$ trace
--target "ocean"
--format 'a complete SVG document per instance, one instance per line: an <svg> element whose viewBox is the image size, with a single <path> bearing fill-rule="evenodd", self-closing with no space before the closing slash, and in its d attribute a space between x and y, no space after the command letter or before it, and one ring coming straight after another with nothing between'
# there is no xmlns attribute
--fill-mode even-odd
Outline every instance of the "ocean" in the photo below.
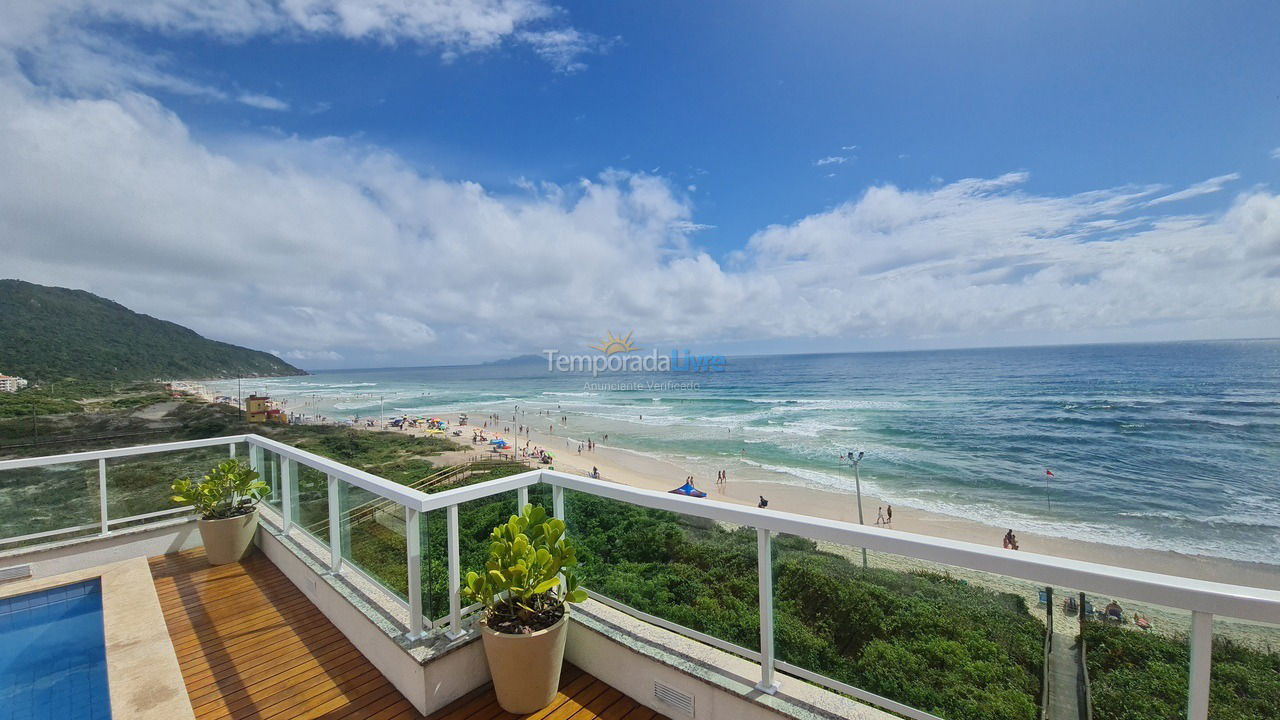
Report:
<svg viewBox="0 0 1280 720"><path fill-rule="evenodd" d="M468 411L510 413L513 405L570 416L569 435L580 440L609 434L609 445L670 459L697 470L704 485L723 467L734 479L764 479L853 493L853 469L839 458L852 450L867 453L860 468L864 490L902 508L916 508L1051 536L1276 564L1280 538L1280 341L1265 340L743 357L729 357L721 373L549 373L546 360L473 366L321 371L306 377L244 380L242 393L264 392L287 402L287 411L336 419L378 416L381 401L388 416ZM207 383L213 390L235 396L236 380Z"/></svg>

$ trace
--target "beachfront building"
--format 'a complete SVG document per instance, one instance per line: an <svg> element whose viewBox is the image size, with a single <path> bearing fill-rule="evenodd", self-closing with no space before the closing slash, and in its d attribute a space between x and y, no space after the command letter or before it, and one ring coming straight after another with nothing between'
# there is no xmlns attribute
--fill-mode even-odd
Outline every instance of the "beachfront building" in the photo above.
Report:
<svg viewBox="0 0 1280 720"><path fill-rule="evenodd" d="M28 383L24 378L17 377L0 374L0 392L4 392L13 393L26 387Z"/></svg>
<svg viewBox="0 0 1280 720"><path fill-rule="evenodd" d="M246 399L246 421L253 423L274 423L287 424L289 420L288 416L267 396L260 396L255 394Z"/></svg>
<svg viewBox="0 0 1280 720"><path fill-rule="evenodd" d="M698 533L715 533L734 564L720 582L746 579L751 590L740 629L699 622L724 610L713 602L675 614L637 610L641 595L618 597L645 578L594 591L571 611L562 684L552 706L529 719L851 720L952 720L926 692L913 705L895 690L874 693L823 670L822 659L867 628L812 621L795 625L798 586L784 579L808 572L826 598L803 609L819 616L861 570L810 553L815 546L854 548L1045 586L1049 608L1055 586L1100 608L1099 598L1124 598L1184 612L1189 670L1182 679L1187 720L1207 719L1214 637L1232 624L1280 623L1280 592L1183 578L989 547L648 490L542 468L429 494L268 438L252 434L0 462L0 483L67 483L68 492L29 493L23 514L0 515L0 621L0 682L11 681L4 708L19 714L14 698L43 703L41 716L182 720L193 718L475 718L512 720L497 707L476 622L481 606L464 606L457 590L476 543L487 544L486 525L532 500L564 520L575 543L621 526L608 516L639 512L681 519ZM160 477L150 492L114 479L136 462L191 461L193 453L212 463L228 456L246 458L269 486L250 556L238 563L209 567L190 508L168 506L168 478ZM1073 652L1045 635L1045 678L992 696L1002 702L963 717L1076 719L1053 708L1049 657ZM946 672L962 638L947 637L929 666L915 665L912 654L880 653L870 670L919 683ZM915 572L892 576L901 592L859 595L856 602L918 605L921 583L941 583L945 598L965 597L965 581ZM64 605L76 619L71 631L56 623L20 643L6 641L7 628L46 620ZM961 677L968 697L1006 679L985 670ZM969 627L989 649L1010 631L995 619L989 628ZM1022 601L996 603L981 597L978 621L1004 609L1025 613ZM929 632L946 620L932 612L925 622L895 627L894 633ZM819 629L832 643L822 647L795 643L795 637ZM633 544L661 559L662 544L647 536ZM485 502L497 510L469 526L470 513ZM1041 653L1024 647L1023 664L1037 665ZM69 501L100 513L70 515ZM1078 685L1072 680L1061 690L1074 699ZM594 508L599 522L580 522Z"/></svg>

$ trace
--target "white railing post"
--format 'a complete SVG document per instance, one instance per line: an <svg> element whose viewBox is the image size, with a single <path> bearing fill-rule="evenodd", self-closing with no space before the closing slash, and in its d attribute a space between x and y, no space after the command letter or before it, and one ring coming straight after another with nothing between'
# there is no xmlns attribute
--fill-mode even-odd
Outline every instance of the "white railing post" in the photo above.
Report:
<svg viewBox="0 0 1280 720"><path fill-rule="evenodd" d="M261 475L263 468L263 450L260 446L254 445L249 445L249 461L250 467Z"/></svg>
<svg viewBox="0 0 1280 720"><path fill-rule="evenodd" d="M333 574L340 574L342 561L341 548L341 503L339 502L341 490L339 479L332 475L327 475L328 523L330 554L330 569Z"/></svg>
<svg viewBox="0 0 1280 720"><path fill-rule="evenodd" d="M1190 669L1187 716L1188 720L1207 720L1210 689L1212 644L1213 640L1213 614L1197 611L1192 613L1192 625L1190 639Z"/></svg>
<svg viewBox="0 0 1280 720"><path fill-rule="evenodd" d="M446 635L451 639L457 639L466 633L461 627L460 564L458 505L449 505L447 509L448 569L449 574L448 583L450 610L450 629Z"/></svg>
<svg viewBox="0 0 1280 720"><path fill-rule="evenodd" d="M236 445L234 442L228 444L229 452L229 458L236 458Z"/></svg>
<svg viewBox="0 0 1280 720"><path fill-rule="evenodd" d="M775 657L773 624L774 618L773 599L771 533L768 529L757 528L758 577L761 672L761 680L756 689L771 695L777 692L779 685L775 678Z"/></svg>
<svg viewBox="0 0 1280 720"><path fill-rule="evenodd" d="M287 536L290 531L293 520L292 491L298 473L296 460L284 458L281 485L281 503L282 533Z"/></svg>
<svg viewBox="0 0 1280 720"><path fill-rule="evenodd" d="M101 534L105 535L109 533L109 515L107 489L107 470L105 458L100 458L98 463L99 467L99 479L98 477Z"/></svg>
<svg viewBox="0 0 1280 720"><path fill-rule="evenodd" d="M529 504L529 491L527 486L518 487L518 507L516 513L518 515L522 513L525 506Z"/></svg>
<svg viewBox="0 0 1280 720"><path fill-rule="evenodd" d="M567 537L567 521L565 515L564 489L560 486L556 485L552 487L553 513L555 517L566 523L566 528L563 536ZM560 583L559 588L559 593L564 593L567 588L565 581L565 576L562 571L559 576Z"/></svg>
<svg viewBox="0 0 1280 720"><path fill-rule="evenodd" d="M408 640L416 640L425 636L423 617L421 571L421 550L419 512L414 509L405 507L406 536L407 578L407 591L409 603L409 631L407 636Z"/></svg>

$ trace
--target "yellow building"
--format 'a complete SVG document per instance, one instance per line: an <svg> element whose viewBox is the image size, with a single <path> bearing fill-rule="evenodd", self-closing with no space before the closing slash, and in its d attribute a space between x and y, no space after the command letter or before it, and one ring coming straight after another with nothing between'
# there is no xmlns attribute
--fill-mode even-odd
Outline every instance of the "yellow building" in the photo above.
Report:
<svg viewBox="0 0 1280 720"><path fill-rule="evenodd" d="M268 396L251 395L246 400L246 418L249 423L273 423L288 424L288 417L279 408L275 407Z"/></svg>

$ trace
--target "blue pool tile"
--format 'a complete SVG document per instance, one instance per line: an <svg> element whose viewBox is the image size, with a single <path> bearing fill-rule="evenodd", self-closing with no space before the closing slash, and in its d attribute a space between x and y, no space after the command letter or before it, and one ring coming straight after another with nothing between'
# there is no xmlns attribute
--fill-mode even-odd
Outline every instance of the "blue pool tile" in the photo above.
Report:
<svg viewBox="0 0 1280 720"><path fill-rule="evenodd" d="M95 579L89 581L0 600L0 720L109 720L111 716L106 668L100 583Z"/></svg>

